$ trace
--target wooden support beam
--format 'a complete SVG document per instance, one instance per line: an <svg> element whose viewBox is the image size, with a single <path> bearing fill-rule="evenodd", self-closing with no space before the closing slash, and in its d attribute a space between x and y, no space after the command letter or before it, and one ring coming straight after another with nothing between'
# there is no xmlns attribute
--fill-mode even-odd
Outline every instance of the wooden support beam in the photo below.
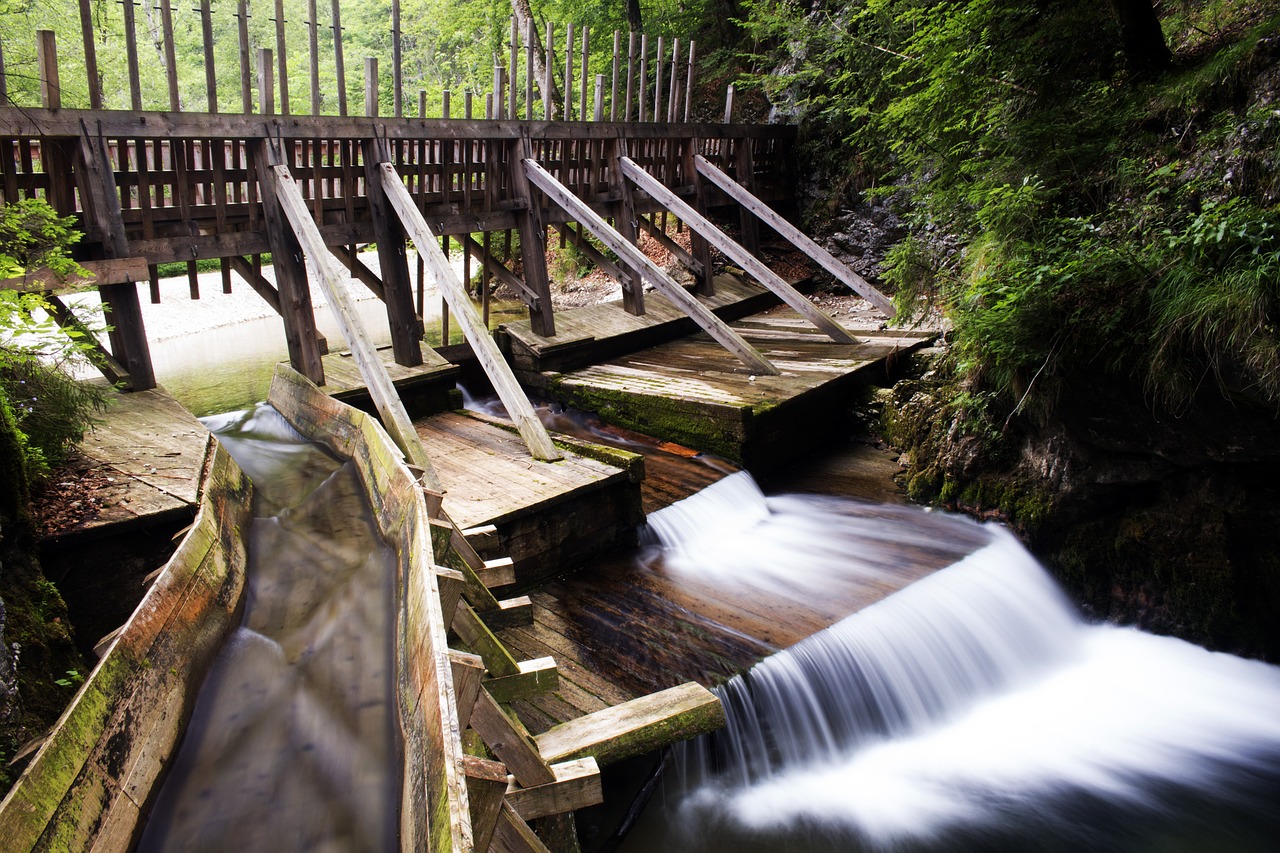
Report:
<svg viewBox="0 0 1280 853"><path fill-rule="evenodd" d="M488 619L492 620L495 628L529 623L532 617L531 604L526 596L499 601L476 572L483 570L484 562L470 547L456 526L447 517L430 519L434 551L440 563L460 571L464 578L464 594L467 600Z"/></svg>
<svg viewBox="0 0 1280 853"><path fill-rule="evenodd" d="M383 290L381 297L386 308L394 358L398 365L415 366L422 364L421 330L413 302L412 281L407 259L405 227L401 223L396 202L389 197L387 188L382 179L383 167L391 168L386 162L389 155L383 140L371 139L363 142L363 157L366 175L366 192L376 238ZM404 190L397 177L394 186ZM411 209L417 214L417 209L410 200Z"/></svg>
<svg viewBox="0 0 1280 853"><path fill-rule="evenodd" d="M635 699L555 726L535 739L544 760L554 763L593 755L602 766L723 727L725 719L720 700L707 689L693 682L685 684Z"/></svg>
<svg viewBox="0 0 1280 853"><path fill-rule="evenodd" d="M506 767L502 763L466 754L464 764L471 818L473 850L480 853L491 849L491 842L503 808L505 793L509 783L509 777Z"/></svg>
<svg viewBox="0 0 1280 853"><path fill-rule="evenodd" d="M448 653L450 661L454 691L458 712L459 727L464 730L468 725L475 700L480 690L485 668L482 658L478 655L450 649Z"/></svg>
<svg viewBox="0 0 1280 853"><path fill-rule="evenodd" d="M459 603L451 627L473 652L482 657L489 672L494 676L512 676L522 674L519 664L468 603L464 601Z"/></svg>
<svg viewBox="0 0 1280 853"><path fill-rule="evenodd" d="M54 320L62 329L75 333L81 341L87 343L90 349L87 355L89 360L109 382L132 386L132 381L127 369L109 352L98 343L97 339L75 315L70 308L53 293L45 293L44 298Z"/></svg>
<svg viewBox="0 0 1280 853"><path fill-rule="evenodd" d="M512 289L525 303L531 311L541 311L542 299L528 287L523 280L508 270L506 266L494 258L483 246L468 235L463 235L461 241L468 252L483 264L484 270ZM488 237L488 231L484 236Z"/></svg>
<svg viewBox="0 0 1280 853"><path fill-rule="evenodd" d="M439 480L397 392L360 322L345 284L348 279L327 247L287 166L279 165L269 167L267 183L272 185L286 217L316 272L316 279L326 296L339 327L352 352L385 428L408 462L423 470L425 483L432 488L439 488Z"/></svg>
<svg viewBox="0 0 1280 853"><path fill-rule="evenodd" d="M707 238L695 229L691 231L691 252L697 259L702 270L698 277L698 282L695 292L704 296L714 296L715 290L711 246ZM694 189L692 206L702 217L707 218L708 207L706 182L698 175L692 158L699 151L699 140L691 139L686 146L682 166L686 180L692 180Z"/></svg>
<svg viewBox="0 0 1280 853"><path fill-rule="evenodd" d="M803 317L837 343L856 344L858 340L838 323L711 222L650 175L630 158L622 158L620 164L624 174L639 187L668 208L720 251L743 267L745 271L770 290Z"/></svg>
<svg viewBox="0 0 1280 853"><path fill-rule="evenodd" d="M556 778L556 782L530 787L509 787L505 800L523 820L528 821L552 815L574 811L604 802L599 765L593 757L588 757L552 765L551 769Z"/></svg>
<svg viewBox="0 0 1280 853"><path fill-rule="evenodd" d="M501 704L508 704L517 700L553 691L559 687L559 673L554 659L549 656L518 662L520 671L517 675L497 676L486 680L482 686Z"/></svg>
<svg viewBox="0 0 1280 853"><path fill-rule="evenodd" d="M496 853L550 853L549 849L538 837L525 821L521 819L511 806L504 802L490 849Z"/></svg>
<svg viewBox="0 0 1280 853"><path fill-rule="evenodd" d="M383 162L377 165L380 176L379 184L390 206L413 238L435 279L439 290L445 298L491 383L533 457L541 461L554 461L562 458L511 369L502 356L478 311L466 292L466 288L446 259L434 235L412 199L391 163Z"/></svg>
<svg viewBox="0 0 1280 853"><path fill-rule="evenodd" d="M694 158L698 172L704 176L741 205L818 263L838 280L868 300L879 310L891 318L897 314L891 300L854 271L845 266L829 252L806 235L701 155Z"/></svg>
<svg viewBox="0 0 1280 853"><path fill-rule="evenodd" d="M437 575L444 624L452 625L458 604L461 600L463 591L465 587L465 580L461 572L455 569L436 566L435 570Z"/></svg>
<svg viewBox="0 0 1280 853"><path fill-rule="evenodd" d="M521 786L526 787L554 783L557 777L541 756L533 739L519 719L505 710L486 691L481 690L476 699L471 713L471 725L481 736L485 743L503 763Z"/></svg>
<svg viewBox="0 0 1280 853"><path fill-rule="evenodd" d="M537 310L530 308L530 320L533 331L543 337L555 337L555 328L545 247L546 229L540 204L535 204L528 175L521 164L523 160L532 158L532 147L528 135L509 143L507 153L512 197L523 205L514 213L520 235L520 244L525 281L532 292L538 297Z"/></svg>
<svg viewBox="0 0 1280 853"><path fill-rule="evenodd" d="M23 275L0 280L0 289L43 293L92 285L132 283L145 280L148 276L148 266L144 258L122 258L78 261L79 265L87 272L86 276L73 275L61 280L47 266L26 270Z"/></svg>
<svg viewBox="0 0 1280 853"><path fill-rule="evenodd" d="M605 142L605 155L607 166L607 175L610 191L618 200L610 206L613 220L618 231L627 241L634 245L638 243L641 217L637 214L632 189L618 167L618 159L625 154L625 144L619 139L612 139ZM642 275L638 269L624 263L622 267L626 277L618 279L622 287L624 310L633 315L640 316L645 313L643 284ZM630 113L631 95L631 81L628 77L626 112ZM632 54L629 58L629 67L634 64L634 33L631 33Z"/></svg>
<svg viewBox="0 0 1280 853"><path fill-rule="evenodd" d="M579 249L593 265L600 269L624 286L629 279L626 273L598 250L577 231L572 228L566 223L553 223L552 227L559 233L563 235Z"/></svg>
<svg viewBox="0 0 1280 853"><path fill-rule="evenodd" d="M506 586L514 583L516 579L514 569L514 563L510 557L503 557L484 561L483 569L477 570L477 576L490 588Z"/></svg>
<svg viewBox="0 0 1280 853"><path fill-rule="evenodd" d="M778 375L778 369L729 326L717 317L593 211L536 162L525 158L524 165L530 181L573 216L625 262L647 273L646 277L666 297L695 321L705 331L742 361L756 375Z"/></svg>
<svg viewBox="0 0 1280 853"><path fill-rule="evenodd" d="M274 272L279 293L291 366L317 385L324 385L324 372L317 335L306 270L298 240L290 227L278 196L275 182L269 179L271 165L266 141L252 144L255 171L261 178L258 182L268 240L272 252Z"/></svg>

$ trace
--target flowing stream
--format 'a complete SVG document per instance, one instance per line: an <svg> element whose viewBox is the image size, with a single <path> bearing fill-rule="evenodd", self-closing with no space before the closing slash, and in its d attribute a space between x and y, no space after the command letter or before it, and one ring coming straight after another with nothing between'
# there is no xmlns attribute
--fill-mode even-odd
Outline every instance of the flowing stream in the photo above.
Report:
<svg viewBox="0 0 1280 853"><path fill-rule="evenodd" d="M247 590L242 623L230 636L201 689L191 721L141 841L139 850L279 851L300 850L369 851L398 849L399 743L395 714L392 626L395 557L378 536L361 483L353 465L339 463L295 433L273 409L264 407L206 420L255 484L255 516L248 534Z"/></svg>
<svg viewBox="0 0 1280 853"><path fill-rule="evenodd" d="M919 851L988 850L1273 851L1280 836L1280 668L1134 630L1084 623L1042 568L1007 532L991 525L982 529L987 541L971 555L772 657L720 688L730 725L671 754L664 784L621 849L630 851ZM764 498L743 473L649 519L666 565L691 576L750 587L785 585L818 591L840 561L859 562L855 532L822 523L834 499ZM869 509L866 529L896 535L903 527Z"/></svg>

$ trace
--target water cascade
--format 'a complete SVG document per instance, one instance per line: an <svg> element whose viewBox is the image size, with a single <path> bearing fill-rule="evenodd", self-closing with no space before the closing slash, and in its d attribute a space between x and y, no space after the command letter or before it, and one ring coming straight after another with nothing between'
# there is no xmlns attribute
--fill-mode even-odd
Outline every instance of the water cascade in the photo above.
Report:
<svg viewBox="0 0 1280 853"><path fill-rule="evenodd" d="M206 420L255 484L255 518L248 536L247 590L242 624L229 638L199 694L193 716L140 843L139 850L398 850L399 744L394 708L392 630L395 559L379 538L357 473L301 439L269 406Z"/></svg>
<svg viewBox="0 0 1280 853"><path fill-rule="evenodd" d="M955 531L987 540L969 556L757 665L719 689L730 721L726 730L695 742L668 759L667 782L622 849L634 851L1019 850L1270 850L1280 836L1280 668L1129 629L1084 623L1036 561L1002 528L960 524ZM749 587L786 585L817 596L834 573L860 570L875 542L903 535L907 513L926 518L918 509L857 507L841 499L767 498L744 476L650 518L667 570Z"/></svg>

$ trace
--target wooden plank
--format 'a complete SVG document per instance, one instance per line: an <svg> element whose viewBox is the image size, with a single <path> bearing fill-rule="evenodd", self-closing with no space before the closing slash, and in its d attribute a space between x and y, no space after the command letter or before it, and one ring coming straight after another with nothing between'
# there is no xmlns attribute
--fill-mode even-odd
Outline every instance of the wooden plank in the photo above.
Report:
<svg viewBox="0 0 1280 853"><path fill-rule="evenodd" d="M481 686L485 668L482 658L478 655L450 649L448 654L451 666L459 727L464 730L469 724L472 709Z"/></svg>
<svg viewBox="0 0 1280 853"><path fill-rule="evenodd" d="M412 200L391 163L383 162L379 164L382 187L389 202L431 268L439 289L451 307L472 349L533 457L541 461L554 461L562 458L533 409L532 405L499 351L482 318L467 294L465 285L450 266L433 234Z"/></svg>
<svg viewBox="0 0 1280 853"><path fill-rule="evenodd" d="M556 778L554 782L530 787L511 787L506 794L506 801L523 820L528 821L551 815L574 811L604 802L599 766L593 757L588 757L551 765Z"/></svg>
<svg viewBox="0 0 1280 853"><path fill-rule="evenodd" d="M489 672L495 676L513 676L522 674L519 664L468 603L460 601L451 626L467 646L482 657Z"/></svg>
<svg viewBox="0 0 1280 853"><path fill-rule="evenodd" d="M468 755L464 759L473 835L474 851L488 851L503 807L505 792L508 785L508 774L505 766L499 762Z"/></svg>
<svg viewBox="0 0 1280 853"><path fill-rule="evenodd" d="M556 776L542 757L533 739L518 719L503 709L486 691L481 690L472 708L471 725L481 736L487 745L507 767L509 771L522 786L528 787L556 782Z"/></svg>
<svg viewBox="0 0 1280 853"><path fill-rule="evenodd" d="M510 805L504 803L490 848L493 853L551 853L529 826L515 812Z"/></svg>
<svg viewBox="0 0 1280 853"><path fill-rule="evenodd" d="M697 170L746 209L754 214L816 261L841 282L868 300L879 310L891 318L897 314L891 300L856 273L837 260L833 255L779 215L700 154L694 158Z"/></svg>
<svg viewBox="0 0 1280 853"><path fill-rule="evenodd" d="M744 270L777 295L789 306L835 341L842 344L855 344L859 341L836 321L819 308L693 208L687 204L641 168L631 158L620 158L620 166L624 174L639 187L661 202L728 257L740 264Z"/></svg>
<svg viewBox="0 0 1280 853"><path fill-rule="evenodd" d="M572 215L625 262L648 273L646 277L661 293L678 306L704 330L741 360L754 374L775 375L779 372L768 360L686 291L651 260L625 239L532 159L524 159L525 170L531 181Z"/></svg>
<svg viewBox="0 0 1280 853"><path fill-rule="evenodd" d="M602 766L719 728L724 725L724 712L717 697L701 685L690 682L685 684L639 698L557 726L535 738L540 753L545 761L555 763L593 755Z"/></svg>
<svg viewBox="0 0 1280 853"><path fill-rule="evenodd" d="M518 665L520 670L519 674L491 677L484 682L484 687L499 704L507 704L523 698L545 692L554 691L558 685L558 672L554 658L542 657L537 659L520 661Z"/></svg>
<svg viewBox="0 0 1280 853"><path fill-rule="evenodd" d="M345 278L321 237L287 166L277 165L270 168L270 180L289 223L316 271L316 280L325 293L338 325L356 360L387 431L410 463L422 469L427 484L434 488L439 488L439 481L397 393L360 322L344 285Z"/></svg>

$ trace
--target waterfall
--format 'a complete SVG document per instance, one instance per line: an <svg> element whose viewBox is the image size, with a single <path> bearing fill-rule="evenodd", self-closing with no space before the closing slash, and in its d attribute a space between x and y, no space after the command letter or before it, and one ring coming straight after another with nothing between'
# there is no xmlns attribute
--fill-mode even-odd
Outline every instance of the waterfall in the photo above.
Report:
<svg viewBox="0 0 1280 853"><path fill-rule="evenodd" d="M624 846L625 850L789 850L1271 850L1280 828L1280 668L1138 631L1084 622L1045 572L1009 533L989 525L985 543L963 559L776 655L719 688L728 728L688 744L669 760L666 788ZM829 517L837 506L848 519L848 501L766 497L739 482L649 522L667 567L746 585L784 583L817 590L841 553L846 564L865 560L867 545ZM897 537L909 516L867 506L852 526ZM814 541L794 549L800 527Z"/></svg>

